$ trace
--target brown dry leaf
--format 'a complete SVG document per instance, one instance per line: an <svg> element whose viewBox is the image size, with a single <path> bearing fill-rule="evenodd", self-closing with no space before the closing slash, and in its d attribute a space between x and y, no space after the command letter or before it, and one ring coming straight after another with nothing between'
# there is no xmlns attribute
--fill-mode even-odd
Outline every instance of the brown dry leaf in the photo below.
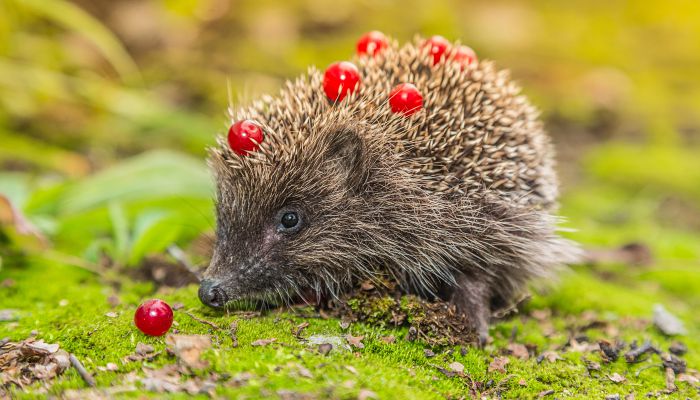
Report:
<svg viewBox="0 0 700 400"><path fill-rule="evenodd" d="M517 343L511 343L507 346L507 351L508 349L509 353L518 358L522 360L527 360L529 357L529 353L527 348L525 345Z"/></svg>
<svg viewBox="0 0 700 400"><path fill-rule="evenodd" d="M377 394L374 392L370 390L366 389L361 389L358 395L358 400L377 399L379 398Z"/></svg>
<svg viewBox="0 0 700 400"><path fill-rule="evenodd" d="M350 372L355 375L358 375L358 371L353 366L347 365L344 367Z"/></svg>
<svg viewBox="0 0 700 400"><path fill-rule="evenodd" d="M325 355L326 355L333 349L333 345L329 343L323 343L318 346L318 350L320 354Z"/></svg>
<svg viewBox="0 0 700 400"><path fill-rule="evenodd" d="M541 392L538 394L538 398L543 398L547 396L551 395L555 393L555 391L551 389L547 390L545 390Z"/></svg>
<svg viewBox="0 0 700 400"><path fill-rule="evenodd" d="M2 309L4 310L0 310L0 322L3 322L14 321L18 319L17 310L11 309Z"/></svg>
<svg viewBox="0 0 700 400"><path fill-rule="evenodd" d="M136 354L144 356L154 352L155 350L153 346L139 342L136 346L135 350Z"/></svg>
<svg viewBox="0 0 700 400"><path fill-rule="evenodd" d="M382 339L381 340L381 341L387 344L391 344L395 342L396 340L395 336L391 335L380 338Z"/></svg>
<svg viewBox="0 0 700 400"><path fill-rule="evenodd" d="M365 347L364 345L361 341L363 340L364 336L357 336L357 337L350 335L352 334L347 334L345 337L348 343L352 346L361 349Z"/></svg>
<svg viewBox="0 0 700 400"><path fill-rule="evenodd" d="M24 243L30 248L35 248L39 249L46 248L49 244L48 240L40 230L33 225L15 205L11 202L9 198L2 194L0 194L0 225L9 226L13 231L22 236L27 237L31 237L34 239L29 243Z"/></svg>
<svg viewBox="0 0 700 400"><path fill-rule="evenodd" d="M495 357L493 361L490 364L488 368L488 372L492 372L497 371L501 373L506 373L506 371L505 366L509 363L509 359L506 357Z"/></svg>
<svg viewBox="0 0 700 400"><path fill-rule="evenodd" d="M626 378L618 373L613 373L612 375L608 375L608 378L613 382L617 383L621 383L626 381Z"/></svg>
<svg viewBox="0 0 700 400"><path fill-rule="evenodd" d="M306 378L313 379L313 374L306 368L302 366L299 366L298 368L298 372L299 376Z"/></svg>
<svg viewBox="0 0 700 400"><path fill-rule="evenodd" d="M61 374L70 366L69 355L56 344L47 344L42 340L36 341L33 337L20 342L5 342L0 345L0 381L0 393L2 388L14 385L23 387L37 381L49 381Z"/></svg>
<svg viewBox="0 0 700 400"><path fill-rule="evenodd" d="M546 359L549 363L553 363L559 360L563 360L563 358L559 356L558 352L552 351L545 351L539 356L543 358L541 359Z"/></svg>
<svg viewBox="0 0 700 400"><path fill-rule="evenodd" d="M302 339L301 335L304 330L309 326L309 322L303 322L292 329L292 334L298 339Z"/></svg>
<svg viewBox="0 0 700 400"><path fill-rule="evenodd" d="M700 378L689 374L682 373L677 375L677 379L676 380L680 382L686 382L692 385L700 385Z"/></svg>
<svg viewBox="0 0 700 400"><path fill-rule="evenodd" d="M464 365L458 362L453 362L449 364L449 368L453 371L459 374L463 373L465 368Z"/></svg>
<svg viewBox="0 0 700 400"><path fill-rule="evenodd" d="M435 354L433 350L427 348L425 349L424 350L424 354L426 358L431 358L435 356Z"/></svg>
<svg viewBox="0 0 700 400"><path fill-rule="evenodd" d="M184 366L194 369L201 369L207 367L208 363L200 359L202 352L210 348L212 344L210 337L205 335L185 335L171 334L166 337L165 343L169 346L169 351L175 355Z"/></svg>
<svg viewBox="0 0 700 400"><path fill-rule="evenodd" d="M261 347L269 345L275 342L276 342L277 339L275 338L270 338L268 339L259 339L251 343L251 346L259 346Z"/></svg>

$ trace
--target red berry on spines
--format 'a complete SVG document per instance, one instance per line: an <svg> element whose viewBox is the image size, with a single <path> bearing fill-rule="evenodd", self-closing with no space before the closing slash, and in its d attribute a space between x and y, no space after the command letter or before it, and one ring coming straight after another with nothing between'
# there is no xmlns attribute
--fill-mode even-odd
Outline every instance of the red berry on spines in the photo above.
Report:
<svg viewBox="0 0 700 400"><path fill-rule="evenodd" d="M450 41L439 35L435 35L424 42L424 48L428 48L428 53L432 56L433 60L433 65L438 64L446 54L447 51L450 47Z"/></svg>
<svg viewBox="0 0 700 400"><path fill-rule="evenodd" d="M264 139L262 128L255 121L245 119L236 122L231 126L228 132L228 142L230 147L236 154L244 156L251 152L258 150L260 144Z"/></svg>
<svg viewBox="0 0 700 400"><path fill-rule="evenodd" d="M474 50L466 45L461 45L454 49L452 56L452 59L459 64L460 64L462 69L468 66L477 60L477 56Z"/></svg>
<svg viewBox="0 0 700 400"><path fill-rule="evenodd" d="M375 30L362 35L358 41L356 46L357 50L357 54L361 56L364 55L374 56L380 53L383 49L387 48L389 44L388 40L385 35L381 32Z"/></svg>
<svg viewBox="0 0 700 400"><path fill-rule="evenodd" d="M400 113L406 116L412 115L420 110L423 105L423 97L415 85L408 83L403 83L396 86L391 92L389 96L389 102L393 113Z"/></svg>
<svg viewBox="0 0 700 400"><path fill-rule="evenodd" d="M157 299L153 299L145 302L138 307L134 316L134 322L138 329L145 334L151 336L160 336L166 333L172 325L173 321L173 312L170 306L164 301Z"/></svg>
<svg viewBox="0 0 700 400"><path fill-rule="evenodd" d="M326 69L323 79L323 88L328 99L334 102L342 101L347 95L353 93L360 84L360 76L358 68L352 62L342 61L333 63Z"/></svg>

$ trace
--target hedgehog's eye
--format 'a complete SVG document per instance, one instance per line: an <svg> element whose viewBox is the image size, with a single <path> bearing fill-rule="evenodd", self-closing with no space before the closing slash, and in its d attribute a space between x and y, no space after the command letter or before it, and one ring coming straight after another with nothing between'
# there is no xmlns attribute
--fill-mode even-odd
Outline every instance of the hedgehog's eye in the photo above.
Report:
<svg viewBox="0 0 700 400"><path fill-rule="evenodd" d="M282 215L280 223L285 229L292 229L296 227L299 223L299 217L297 213L295 212L286 212L286 213Z"/></svg>

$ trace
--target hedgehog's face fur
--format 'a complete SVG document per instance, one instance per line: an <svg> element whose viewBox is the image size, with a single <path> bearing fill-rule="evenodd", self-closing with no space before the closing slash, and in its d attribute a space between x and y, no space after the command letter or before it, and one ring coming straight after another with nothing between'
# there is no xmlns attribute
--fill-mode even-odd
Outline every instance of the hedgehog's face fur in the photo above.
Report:
<svg viewBox="0 0 700 400"><path fill-rule="evenodd" d="M362 229L371 223L365 209L367 202L372 202L367 197L373 158L364 142L351 126L335 126L329 131L313 135L298 147L291 158L277 161L275 165L251 162L238 169L228 166L224 154L214 151L211 160L217 182L217 241L213 258L200 289L200 297L205 304L220 307L231 301L242 299L270 302L286 301L296 293L307 301L316 300L308 297L309 293L317 294L328 289L327 285L344 285L352 277L341 267L360 262L367 252L355 247L367 241L359 240L366 232ZM355 259L347 259L348 252L355 253Z"/></svg>

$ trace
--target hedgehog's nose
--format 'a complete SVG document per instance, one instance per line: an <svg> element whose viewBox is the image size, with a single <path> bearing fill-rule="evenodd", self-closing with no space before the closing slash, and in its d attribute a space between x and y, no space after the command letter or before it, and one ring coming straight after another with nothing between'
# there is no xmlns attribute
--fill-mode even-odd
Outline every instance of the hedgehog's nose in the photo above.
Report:
<svg viewBox="0 0 700 400"><path fill-rule="evenodd" d="M219 287L215 281L205 279L201 282L199 290L198 295L202 303L208 306L216 308L222 308L226 304L228 300L226 295L224 291Z"/></svg>

